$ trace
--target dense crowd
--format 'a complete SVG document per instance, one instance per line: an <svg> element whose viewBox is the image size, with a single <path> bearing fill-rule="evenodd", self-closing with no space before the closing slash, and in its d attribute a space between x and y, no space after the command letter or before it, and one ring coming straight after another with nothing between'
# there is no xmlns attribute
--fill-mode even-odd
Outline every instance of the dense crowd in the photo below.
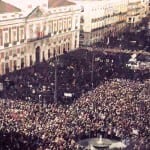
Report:
<svg viewBox="0 0 150 150"><path fill-rule="evenodd" d="M101 134L105 138L121 140L127 145L126 150L150 150L150 124L149 120L150 116L150 78L149 80L150 74L149 70L131 70L125 66L131 56L128 54L122 53L100 52L99 49L110 48L128 49L136 50L141 49L145 49L148 51L149 47L150 47L146 29L144 27L147 23L146 19L144 22L140 24L141 28L136 27L133 32L131 26L123 33L116 37L113 36L105 39L102 43L97 43L97 50L93 51L82 50L63 55L58 57L56 56L48 61L43 62L27 68L0 76L0 83L4 86L2 91L0 91L0 150L80 150L85 149L77 143L84 138L97 137ZM57 90L57 103L54 99L54 94ZM64 93L71 94L68 98ZM57 87L55 81L57 78Z"/></svg>
<svg viewBox="0 0 150 150"><path fill-rule="evenodd" d="M100 46L101 45L104 47L116 48L119 47L122 49L135 50L144 50L149 52L150 50L150 37L148 33L149 31L148 27L148 23L150 19L150 17L148 16L142 20L139 24L135 26L134 25L130 25L124 30L125 31L118 34L120 35L115 36L112 34L108 39L108 36L105 40L104 44L100 43L96 45ZM107 43L109 44L106 44Z"/></svg>
<svg viewBox="0 0 150 150"><path fill-rule="evenodd" d="M116 54L97 51L92 52L84 50L71 53L58 57L57 66L57 82L58 100L55 104L53 100L55 85L55 60L50 60L37 65L2 76L0 80L4 82L4 89L1 93L0 108L0 148L17 150L23 149L35 150L33 149L48 150L71 150L82 149L77 142L82 139L88 137L95 137L99 134L103 134L103 137L122 139L126 141L131 141L127 149L136 150L148 150L149 148L149 94L150 89L149 70L140 71L138 70L130 70L125 65L130 57L130 55L121 53ZM67 93L72 93L73 96L68 98L64 96L65 91Z"/></svg>
<svg viewBox="0 0 150 150"><path fill-rule="evenodd" d="M17 100L19 101L13 101L9 99L1 99L0 104L1 109L0 112L0 134L1 138L0 147L3 149L12 149L16 150L23 149L28 149L59 150L68 150L83 149L76 143L81 139L88 137L95 137L99 134L103 134L103 137L112 138L118 138L126 141L129 140L129 146L126 148L129 150L147 150L150 148L149 141L149 135L150 133L149 128L150 124L149 121L150 115L149 110L150 104L149 97L150 81L148 80L142 83L139 81L134 81L122 79L112 79L114 80L107 81L103 84L97 87L92 91L85 94L75 101L70 105L64 105L50 104L42 106L43 105L31 102Z"/></svg>
<svg viewBox="0 0 150 150"><path fill-rule="evenodd" d="M99 84L106 80L114 78L127 78L141 80L144 78L147 78L147 71L134 71L127 68L126 65L130 57L130 54L122 54L124 53L117 54L101 52L97 51L93 52L84 50L80 50L71 54L67 54L59 57L59 63L57 65L57 92L58 102L64 102L68 98L64 96L64 93L72 93L73 96L72 99L76 98L88 91L91 90L92 84L96 87ZM1 97L5 98L16 99L21 99L29 101L41 101L45 103L53 102L53 98L55 87L55 71L54 60L51 60L47 62L46 61L40 64L21 70L2 76L0 80L4 82L4 89Z"/></svg>

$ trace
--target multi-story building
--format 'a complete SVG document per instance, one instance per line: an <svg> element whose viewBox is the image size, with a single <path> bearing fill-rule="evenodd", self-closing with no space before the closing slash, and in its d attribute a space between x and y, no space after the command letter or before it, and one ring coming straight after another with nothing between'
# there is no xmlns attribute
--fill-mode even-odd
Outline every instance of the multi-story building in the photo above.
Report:
<svg viewBox="0 0 150 150"><path fill-rule="evenodd" d="M126 24L126 16L127 12L128 0L115 0L117 1L111 0L96 0L92 1L84 0L86 1L78 0L73 0L74 3L75 1L78 6L79 4L82 10L81 15L81 19L80 23L81 25L80 30L81 28L80 37L80 44L81 46L86 45L91 45L95 43L99 42L105 38L107 36L111 34L114 36L119 32L125 28Z"/></svg>
<svg viewBox="0 0 150 150"><path fill-rule="evenodd" d="M143 16L146 17L149 13L150 9L149 11L149 5L150 1L148 0L141 0L141 4L143 8L144 12L143 10Z"/></svg>
<svg viewBox="0 0 150 150"><path fill-rule="evenodd" d="M144 16L143 17L144 13L143 15L144 9L144 8L141 3L141 0L129 0L128 7L127 22L132 25L136 26L142 19Z"/></svg>
<svg viewBox="0 0 150 150"><path fill-rule="evenodd" d="M79 47L79 42L80 20L80 8L73 3L66 0L57 1L53 0L48 0L47 9L37 6L29 13L29 11L25 12L3 1L0 1L0 75L19 69L30 66L34 65L34 64L50 58L57 54L58 55L62 54L65 51L69 51L75 49Z"/></svg>
<svg viewBox="0 0 150 150"><path fill-rule="evenodd" d="M149 4L148 3L149 8L149 13L147 14L150 14L150 1L148 2Z"/></svg>

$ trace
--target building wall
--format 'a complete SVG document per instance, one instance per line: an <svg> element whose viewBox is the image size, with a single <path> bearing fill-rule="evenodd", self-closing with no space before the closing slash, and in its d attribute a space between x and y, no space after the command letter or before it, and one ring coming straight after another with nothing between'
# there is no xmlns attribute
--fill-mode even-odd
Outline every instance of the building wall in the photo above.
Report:
<svg viewBox="0 0 150 150"><path fill-rule="evenodd" d="M150 9L149 11L149 5L150 1L148 0L141 0L141 4L143 8L144 12L143 10L143 17L146 17L149 13Z"/></svg>
<svg viewBox="0 0 150 150"><path fill-rule="evenodd" d="M73 50L79 47L79 42L80 20L80 8L73 6L57 8L52 8L47 12L42 12L39 7L36 9L27 16L22 18L16 18L12 19L6 18L0 21L0 59L0 75L7 73L5 72L10 72L26 67L31 66L38 62L42 62L44 59L46 60L54 56L54 53L58 55L63 54L64 51L68 51ZM4 18L1 15L0 18Z"/></svg>
<svg viewBox="0 0 150 150"><path fill-rule="evenodd" d="M103 0L99 1L74 1L79 5L80 5L82 9L81 16L81 27L80 42L80 46L87 45L91 45L97 42L99 42L103 40L106 37L111 34L114 36L119 32L125 28L126 24L126 16L127 12L128 0L115 0L117 1L111 0Z"/></svg>
<svg viewBox="0 0 150 150"><path fill-rule="evenodd" d="M127 21L128 23L136 25L137 24L141 21L144 16L143 17L144 13L143 15L144 9L144 8L141 3L141 0L129 0L128 8Z"/></svg>

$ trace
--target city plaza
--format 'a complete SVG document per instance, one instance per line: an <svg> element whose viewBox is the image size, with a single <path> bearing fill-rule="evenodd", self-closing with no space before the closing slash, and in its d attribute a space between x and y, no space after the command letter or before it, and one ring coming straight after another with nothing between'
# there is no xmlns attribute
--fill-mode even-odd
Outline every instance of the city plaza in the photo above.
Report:
<svg viewBox="0 0 150 150"><path fill-rule="evenodd" d="M150 148L149 141L149 109L150 105L149 101L150 79L149 55L150 46L149 5L148 1L132 0L117 0L87 1L73 0L69 1L65 0L57 1L51 0L37 1L37 3L26 1L27 4L19 8L19 3L15 5L12 0L0 0L0 89L0 138L1 136L0 146L2 149L23 150L48 150L105 149L118 148L130 150L147 150ZM127 65L134 55L134 63L139 63L149 67L138 66L136 69Z"/></svg>

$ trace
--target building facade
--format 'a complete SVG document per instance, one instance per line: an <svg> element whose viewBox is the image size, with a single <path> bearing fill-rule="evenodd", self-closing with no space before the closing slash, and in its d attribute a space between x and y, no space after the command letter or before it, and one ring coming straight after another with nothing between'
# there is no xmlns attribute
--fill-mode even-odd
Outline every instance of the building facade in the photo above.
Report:
<svg viewBox="0 0 150 150"><path fill-rule="evenodd" d="M17 6L13 6L14 0L0 0L0 75L16 70L34 65L34 64L50 58L57 54L60 55L66 52L83 46L88 46L106 41L106 38L112 36L116 36L126 28L129 23L134 25L138 24L147 13L147 6L148 0L94 0L90 1L86 0L62 0L58 1L54 0L26 0L24 3L22 0L18 0ZM18 8L21 4L22 2L23 4L20 9Z"/></svg>
<svg viewBox="0 0 150 150"><path fill-rule="evenodd" d="M143 6L144 12L144 17L148 16L149 12L150 14L150 8L149 10L150 4L149 6L150 2L149 0L141 0L141 5Z"/></svg>
<svg viewBox="0 0 150 150"><path fill-rule="evenodd" d="M22 11L6 13L1 13L0 16L0 75L16 70L34 65L36 63L41 62L50 58L54 56L54 55L58 55L62 54L66 51L70 51L75 49L79 47L80 18L80 8L73 3L66 1L65 5L61 3L54 3L53 4L54 0L48 0L48 9L46 10L38 6L33 9L30 13L22 12Z"/></svg>
<svg viewBox="0 0 150 150"><path fill-rule="evenodd" d="M145 11L143 10L145 9L142 4L141 1L142 0L129 0L128 6L127 21L128 23L134 26L136 26L142 19L145 15Z"/></svg>
<svg viewBox="0 0 150 150"><path fill-rule="evenodd" d="M82 10L81 15L81 22L80 20L81 25L80 42L80 46L89 45L102 41L103 39L109 35L113 35L114 36L119 32L125 28L126 24L126 18L127 12L128 0L115 0L117 1L111 0L103 0L87 1L89 0L82 1L78 0L78 1L75 0L76 4L80 6Z"/></svg>

